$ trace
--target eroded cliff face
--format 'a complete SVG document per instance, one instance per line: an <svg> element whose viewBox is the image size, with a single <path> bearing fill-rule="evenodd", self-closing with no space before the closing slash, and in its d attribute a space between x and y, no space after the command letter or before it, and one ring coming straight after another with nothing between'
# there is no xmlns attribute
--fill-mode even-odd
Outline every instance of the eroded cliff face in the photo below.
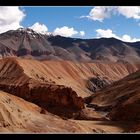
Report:
<svg viewBox="0 0 140 140"><path fill-rule="evenodd" d="M63 86L57 85L46 84L42 84L36 81L30 81L30 83L27 83L20 86L18 85L11 85L13 86L4 85L0 84L0 89L4 91L12 94L22 98L26 100L36 104L54 114L56 114L60 116L69 118L73 117L73 113L77 113L78 112L84 108L84 102L82 98L77 96L76 92L71 89L71 88Z"/></svg>
<svg viewBox="0 0 140 140"><path fill-rule="evenodd" d="M38 81L29 77L29 76L25 74L23 69L14 58L10 59L5 59L4 62L2 61L0 69L1 70L0 85L0 89L4 91L12 94L27 100L28 101L35 103L43 108L44 108L55 114L62 116L68 117L72 117L74 113L79 111L84 108L84 102L82 98L77 96L77 94L72 88L61 85L56 85L55 83Z"/></svg>
<svg viewBox="0 0 140 140"><path fill-rule="evenodd" d="M2 91L0 91L0 133L74 133L81 132L85 133L90 131L91 133L92 131L92 129L88 129L88 127L85 128L85 127L81 125L76 122L72 122L71 120L65 120L58 116L48 112L48 111L45 110L45 111L40 107L19 97L13 95Z"/></svg>

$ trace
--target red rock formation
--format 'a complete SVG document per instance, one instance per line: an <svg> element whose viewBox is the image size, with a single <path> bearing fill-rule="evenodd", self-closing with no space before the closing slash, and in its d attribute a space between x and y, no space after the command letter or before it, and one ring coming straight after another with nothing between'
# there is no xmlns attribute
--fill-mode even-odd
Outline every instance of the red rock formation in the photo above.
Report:
<svg viewBox="0 0 140 140"><path fill-rule="evenodd" d="M19 97L21 97L27 100L28 101L35 103L40 106L46 109L55 114L68 117L72 117L73 114L72 113L79 111L84 108L84 102L82 98L77 96L76 92L74 91L70 88L63 86L46 84L42 84L38 82L30 81L30 83L27 83L20 86L18 85L11 85L13 86L4 85L0 84L0 89L4 91L15 95ZM64 112L65 110L65 114Z"/></svg>
<svg viewBox="0 0 140 140"><path fill-rule="evenodd" d="M90 131L87 129L85 129L85 127L81 125L76 122L72 122L71 120L65 120L61 118L60 117L48 112L49 111L44 110L40 107L34 104L23 99L5 92L1 91L0 92L0 133L24 133L66 133L83 132ZM92 130L93 129L89 130L92 131Z"/></svg>

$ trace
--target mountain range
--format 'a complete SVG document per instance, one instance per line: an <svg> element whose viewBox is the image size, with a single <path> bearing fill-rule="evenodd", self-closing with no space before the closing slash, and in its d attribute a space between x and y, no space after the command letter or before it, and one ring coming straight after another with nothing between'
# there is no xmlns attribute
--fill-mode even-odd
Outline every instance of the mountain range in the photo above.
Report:
<svg viewBox="0 0 140 140"><path fill-rule="evenodd" d="M101 61L121 62L126 63L132 63L139 64L140 56L140 42L128 43L130 42L124 42L120 40L114 38L110 38L88 39L84 39L70 38L66 37L43 34L38 33L29 28L20 28L16 30L11 30L7 32L0 34L0 53L1 57L10 56L15 56L24 57L32 59L44 60L66 60L77 61L86 62Z"/></svg>
<svg viewBox="0 0 140 140"><path fill-rule="evenodd" d="M140 104L140 83L140 42L124 42L115 38L81 39L64 37L38 33L28 28L20 28L16 30L11 30L4 33L0 34L0 103L0 132L18 132L27 133L31 132L36 133L52 133L56 132L75 133L107 133L140 132L140 113L139 108Z"/></svg>

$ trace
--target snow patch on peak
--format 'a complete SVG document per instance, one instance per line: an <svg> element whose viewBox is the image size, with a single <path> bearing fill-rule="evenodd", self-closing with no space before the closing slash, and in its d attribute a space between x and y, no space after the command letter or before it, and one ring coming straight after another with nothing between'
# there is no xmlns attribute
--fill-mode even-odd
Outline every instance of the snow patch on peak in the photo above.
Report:
<svg viewBox="0 0 140 140"><path fill-rule="evenodd" d="M21 27L16 30L9 30L8 32L14 33L15 32L20 33L18 34L23 34L24 33L29 35L33 37L34 38L36 38L36 36L54 36L53 33L49 32L47 32L41 33L34 30L29 27L25 28L23 27Z"/></svg>
<svg viewBox="0 0 140 140"><path fill-rule="evenodd" d="M33 29L27 28L19 28L18 31L22 31L30 33L36 32L32 30Z"/></svg>

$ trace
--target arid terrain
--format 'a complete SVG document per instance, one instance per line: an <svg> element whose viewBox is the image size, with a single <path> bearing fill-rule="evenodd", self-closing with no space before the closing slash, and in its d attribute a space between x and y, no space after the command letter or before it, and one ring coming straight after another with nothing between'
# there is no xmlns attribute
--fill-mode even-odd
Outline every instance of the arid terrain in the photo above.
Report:
<svg viewBox="0 0 140 140"><path fill-rule="evenodd" d="M0 34L0 53L1 57L0 62L0 133L80 133L119 133L140 132L140 110L139 112L140 102L140 51L139 46L140 42L133 43L123 42L114 38L88 39L80 39L66 38L59 36L50 36L39 34L30 29L25 29L19 28L21 29L5 32L7 33Z"/></svg>

